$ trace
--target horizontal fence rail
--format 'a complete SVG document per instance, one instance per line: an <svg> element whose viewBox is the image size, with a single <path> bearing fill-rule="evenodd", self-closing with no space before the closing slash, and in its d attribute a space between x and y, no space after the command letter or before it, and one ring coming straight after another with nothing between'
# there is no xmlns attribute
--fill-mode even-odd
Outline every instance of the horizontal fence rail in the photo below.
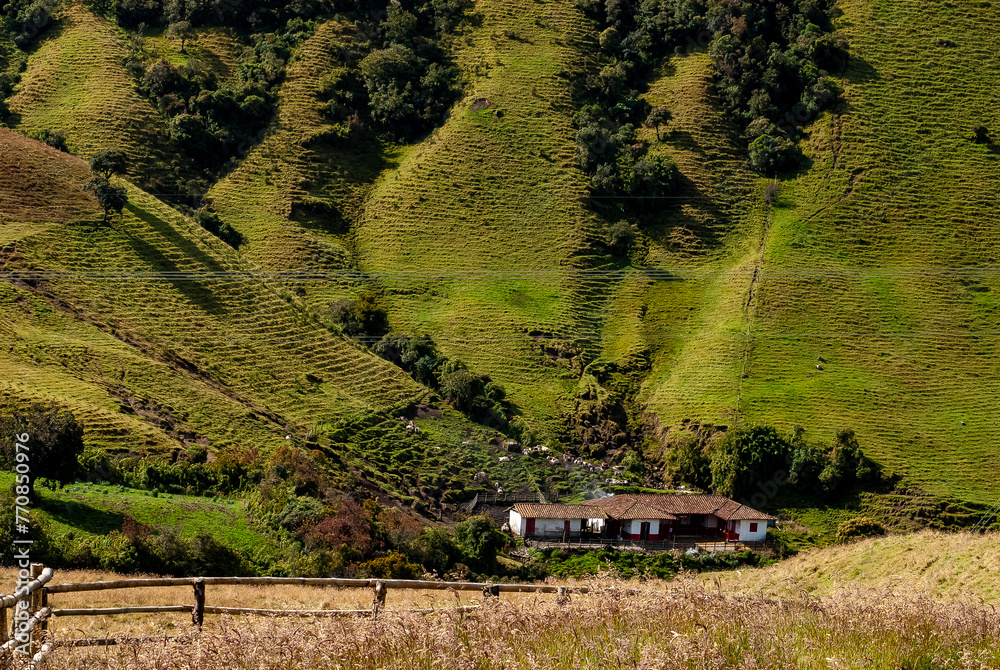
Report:
<svg viewBox="0 0 1000 670"><path fill-rule="evenodd" d="M141 578L52 584L53 570L40 564L30 564L29 581L20 584L14 595L0 595L0 664L6 668L11 653L19 652L32 660L25 666L32 670L43 665L57 647L105 646L191 639L190 635L169 636L82 638L53 640L46 628L51 617L75 617L141 614L190 613L195 636L201 629L205 615L252 615L278 617L377 617L381 613L430 615L474 612L482 606L474 604L395 610L385 610L387 591L393 589L482 592L484 601L499 597L501 593L556 593L556 603L567 603L570 593L585 594L592 592L590 588L544 584L503 584L455 581L451 582L399 579L296 578L292 577L213 577ZM287 585L344 588L373 588L372 608L367 609L272 609L213 606L206 605L206 588L210 585L246 585L250 586ZM47 599L56 594L157 587L193 587L193 603L172 605L71 608L51 608ZM8 611L22 608L25 600L30 616L18 615L8 618Z"/></svg>
<svg viewBox="0 0 1000 670"><path fill-rule="evenodd" d="M54 584L44 588L49 594L117 589L156 587L193 586L199 579L206 585L283 585L328 586L347 588L373 588L379 583L391 588L399 588L437 590L480 591L487 587L499 588L499 592L523 592L556 593L562 588L567 588L576 593L588 593L588 587L558 587L554 585L510 584L495 584L471 582L445 582L418 580L378 579L252 577L205 577L201 578L142 578L122 580Z"/></svg>

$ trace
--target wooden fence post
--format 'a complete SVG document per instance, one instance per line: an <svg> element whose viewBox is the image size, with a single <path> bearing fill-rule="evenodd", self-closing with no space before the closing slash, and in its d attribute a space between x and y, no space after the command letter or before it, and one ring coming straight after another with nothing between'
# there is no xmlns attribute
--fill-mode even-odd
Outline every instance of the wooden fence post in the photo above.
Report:
<svg viewBox="0 0 1000 670"><path fill-rule="evenodd" d="M570 600L569 596L567 592L567 587L563 586L557 586L557 594L556 603L559 605L566 605Z"/></svg>
<svg viewBox="0 0 1000 670"><path fill-rule="evenodd" d="M483 597L484 601L488 601L490 598L494 597L499 598L500 593L500 589L499 585L489 583L483 587Z"/></svg>
<svg viewBox="0 0 1000 670"><path fill-rule="evenodd" d="M205 601L205 585L204 578L199 577L195 581L193 585L195 601L192 613L192 619L193 625L197 626L200 631L202 627L204 617Z"/></svg>
<svg viewBox="0 0 1000 670"><path fill-rule="evenodd" d="M373 619L377 618L379 612L385 605L387 591L387 587L381 580L377 580L374 589L374 594L372 606L372 617Z"/></svg>
<svg viewBox="0 0 1000 670"><path fill-rule="evenodd" d="M32 657L39 650L40 644L41 631L38 626L30 631L29 636L29 653ZM41 609L41 589L39 588L29 594L29 615L33 616L36 613ZM29 574L30 580L35 580L40 577L45 566L40 563L30 563L29 570Z"/></svg>

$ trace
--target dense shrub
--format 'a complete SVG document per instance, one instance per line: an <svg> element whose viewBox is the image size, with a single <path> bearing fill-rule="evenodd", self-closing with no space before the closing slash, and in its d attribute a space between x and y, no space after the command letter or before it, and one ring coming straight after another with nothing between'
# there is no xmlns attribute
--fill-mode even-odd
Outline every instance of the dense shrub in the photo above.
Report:
<svg viewBox="0 0 1000 670"><path fill-rule="evenodd" d="M852 540L885 535L886 531L883 525L879 522L871 518L862 516L853 518L843 522L838 527L836 538L837 542L841 543L848 542Z"/></svg>
<svg viewBox="0 0 1000 670"><path fill-rule="evenodd" d="M776 174L796 167L801 159L801 152L797 146L788 136L778 132L763 134L755 138L749 145L749 158L751 167L760 174L772 176Z"/></svg>
<svg viewBox="0 0 1000 670"><path fill-rule="evenodd" d="M881 468L863 453L852 429L840 429L832 443L825 447L807 444L798 431L792 436L792 458L789 482L803 491L820 491L833 494L859 486L875 483L881 479Z"/></svg>
<svg viewBox="0 0 1000 670"><path fill-rule="evenodd" d="M689 0L582 0L577 3L595 20L601 30L599 44L604 63L588 83L588 97L608 110L607 119L613 125L642 122L657 129L671 118L668 110L660 108L639 114L638 94L657 64L676 50L699 44L702 36L713 35L708 49L714 66L719 97L743 128L757 120L766 120L781 128L781 134L770 134L767 140L752 136L751 165L766 175L795 166L798 152L794 147L801 126L811 121L819 112L836 104L842 91L826 74L842 72L847 62L847 43L831 32L832 0L780 0L768 3L712 2ZM588 158L580 164L593 176L598 164L615 166L615 161ZM603 174L594 185L606 190L610 180ZM578 133L578 143L586 152L592 143ZM577 123L582 132L587 124ZM587 129L590 138L594 129Z"/></svg>
<svg viewBox="0 0 1000 670"><path fill-rule="evenodd" d="M410 563L401 552L391 551L385 556L379 557L359 564L358 568L360 573L369 577L387 579L417 579L421 577L422 573L420 566Z"/></svg>
<svg viewBox="0 0 1000 670"><path fill-rule="evenodd" d="M440 354L431 338L427 336L412 337L398 333L389 333L371 347L373 352L403 368L415 379L431 388L438 389L449 402L475 420L484 421L498 428L507 426L510 407L506 399L506 392L502 385L492 380L488 375L472 372L460 361Z"/></svg>
<svg viewBox="0 0 1000 670"><path fill-rule="evenodd" d="M638 230L635 225L624 220L620 220L608 228L608 245L618 254L626 254L637 236Z"/></svg>
<svg viewBox="0 0 1000 670"><path fill-rule="evenodd" d="M28 133L28 137L45 143L49 146L64 152L69 152L64 133L58 130L54 131L46 129ZM0 117L4 115L4 110L0 108Z"/></svg>
<svg viewBox="0 0 1000 670"><path fill-rule="evenodd" d="M241 245L244 239L242 234L225 223L221 219L217 214L206 209L202 208L195 213L195 221L202 227L235 249Z"/></svg>
<svg viewBox="0 0 1000 670"><path fill-rule="evenodd" d="M707 453L705 444L693 435L685 434L676 440L667 453L665 459L666 470L673 480L691 485L706 490L710 488L712 480L711 461Z"/></svg>
<svg viewBox="0 0 1000 670"><path fill-rule="evenodd" d="M358 335L381 336L388 330L388 314L377 294L366 291L360 294L355 300L345 299L332 304L330 308L330 316L333 321L338 324L344 334L353 336Z"/></svg>
<svg viewBox="0 0 1000 670"><path fill-rule="evenodd" d="M507 537L497 529L491 517L485 514L475 516L456 525L455 530L455 541L461 551L466 562L472 569L491 574L496 571L496 557L507 541Z"/></svg>
<svg viewBox="0 0 1000 670"><path fill-rule="evenodd" d="M57 0L12 0L1 5L2 11L3 26L11 36L15 44L22 49L28 49L34 41L53 24L53 16L59 4Z"/></svg>
<svg viewBox="0 0 1000 670"><path fill-rule="evenodd" d="M712 487L716 493L732 498L740 498L751 492L758 481L771 480L775 472L784 468L788 445L771 426L752 426L739 428L728 433L717 444L711 454Z"/></svg>

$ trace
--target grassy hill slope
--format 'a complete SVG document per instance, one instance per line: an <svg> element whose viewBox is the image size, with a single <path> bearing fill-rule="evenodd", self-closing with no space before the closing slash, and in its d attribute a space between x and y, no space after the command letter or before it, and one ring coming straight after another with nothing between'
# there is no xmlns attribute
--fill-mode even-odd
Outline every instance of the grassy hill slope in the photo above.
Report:
<svg viewBox="0 0 1000 670"><path fill-rule="evenodd" d="M215 448L235 444L265 446L339 413L386 409L421 395L421 389L396 368L333 335L287 293L282 298L272 287L259 281L167 280L150 275L159 272L233 273L247 268L232 250L183 217L132 186L120 228L45 223L23 228L20 236L7 246L6 270L110 274L113 281L91 281L79 277L31 279L2 284L8 307L4 312L9 355L5 362L20 373L5 376L5 386L14 399L52 395L82 409L90 433L108 433L98 444L121 449L122 439L113 437L138 414L158 429L147 428L164 440L163 430L186 443L206 437ZM53 153L45 146L2 130L3 162L12 163L34 152ZM82 160L65 156L62 189L73 192L89 174ZM19 190L3 193L5 219L32 207ZM97 217L92 205L90 223Z"/></svg>
<svg viewBox="0 0 1000 670"><path fill-rule="evenodd" d="M997 412L995 274L1000 242L991 224L999 176L996 145L971 142L972 128L982 123L997 136L997 8L842 0L836 24L853 46L842 109L810 121L803 171L784 181L774 204L764 196L767 181L748 172L743 144L712 93L709 56L696 51L674 57L654 77L644 97L675 115L660 143L651 128L639 135L678 164L682 179L674 195L659 201L628 262L607 255L600 209L575 163L572 86L593 72L597 35L577 7L565 3L479 0L475 19L455 36L450 47L468 85L442 126L408 147L394 147L365 134L348 144L331 138L316 90L321 79L343 67L343 47L356 39L347 23L323 21L288 64L276 121L209 195L215 210L247 239L238 255L137 190L121 231L65 232L58 219L26 216L27 199L3 205L8 262L47 269L345 271L340 281L273 284L216 281L97 284L52 280L40 285L5 285L7 331L17 334L10 398L57 397L92 417L100 446L122 445L119 425L142 444L164 448L183 434L274 444L284 430L392 406L425 392L402 374L322 327L328 303L372 287L384 294L395 331L432 334L441 350L502 383L537 438L571 436L568 419L600 403L609 389L596 389L595 363L618 363L636 379L634 411L663 442L688 423L729 426L766 421L784 432L800 424L810 439L826 442L840 426L853 426L865 451L934 494L992 503L998 493L990 417ZM120 142L148 165L167 152L160 116L136 93L121 66L122 34L78 4L70 4L56 29L35 48L12 104L23 130L61 128L82 154ZM207 30L189 49L223 76L234 67L234 38ZM101 373L58 362L54 353L84 342L99 354ZM94 217L69 189L55 189L67 218ZM344 449L391 451L373 425L363 447L343 441ZM154 35L149 41L177 64L184 58L170 41ZM453 440L472 427L457 418L442 434ZM114 369L129 393L108 394ZM167 419L145 405L175 408Z"/></svg>
<svg viewBox="0 0 1000 670"><path fill-rule="evenodd" d="M16 127L24 133L57 129L64 133L69 146L78 155L87 158L102 150L115 148L125 150L131 159L130 173L140 184L150 180L161 166L168 164L174 150L165 123L153 106L135 91L133 80L121 64L127 50L120 31L77 1L66 3L57 16L58 21L40 40L29 55L27 67L15 94L9 101Z"/></svg>
<svg viewBox="0 0 1000 670"><path fill-rule="evenodd" d="M806 592L816 595L829 595L841 590L897 588L908 591L920 590L948 600L981 599L987 603L1000 603L1000 538L996 534L978 535L924 531L916 534L869 539L845 545L837 545L802 553L772 566L744 570L738 573L715 573L709 579L721 581L722 589L766 593L781 596L796 596Z"/></svg>
<svg viewBox="0 0 1000 670"><path fill-rule="evenodd" d="M360 267L383 277L391 296L393 322L404 332L428 332L445 351L501 382L533 426L543 426L571 406L581 372L561 369L539 352L536 342L581 340L594 354L600 351L599 335L607 281L584 273L601 262L592 249L600 234L596 217L584 206L586 183L574 164L569 79L584 69L583 56L594 38L576 9L561 2L486 2L477 3L482 25L458 40L457 58L472 79L465 98L455 106L443 126L410 150L392 174L380 180L369 197L356 236ZM476 99L486 99L490 105L473 112L469 108Z"/></svg>
<svg viewBox="0 0 1000 670"><path fill-rule="evenodd" d="M838 25L852 44L852 58L845 82L847 104L843 115L825 115L812 125L807 152L812 167L785 185L766 236L762 268L754 300L749 377L743 384L740 409L746 420L801 425L818 437L830 435L837 426L852 425L873 455L891 467L908 473L930 491L987 503L995 500L999 490L994 474L1000 467L992 418L999 409L996 384L998 359L995 264L1000 256L1000 238L994 225L1000 168L997 146L972 143L972 128L983 123L996 135L999 94L992 83L1000 79L997 32L986 29L998 18L995 6L970 9L912 2L875 4L843 0ZM828 361L817 370L818 356Z"/></svg>

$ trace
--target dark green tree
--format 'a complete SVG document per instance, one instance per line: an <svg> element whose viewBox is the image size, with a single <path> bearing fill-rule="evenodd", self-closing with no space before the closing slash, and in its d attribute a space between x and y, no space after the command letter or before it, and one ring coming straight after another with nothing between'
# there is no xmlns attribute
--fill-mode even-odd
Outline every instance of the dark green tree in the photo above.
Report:
<svg viewBox="0 0 1000 670"><path fill-rule="evenodd" d="M113 211L120 214L127 202L127 193L125 188L113 186L104 176L94 176L84 184L83 190L93 192L104 212L102 223L107 223L109 214Z"/></svg>
<svg viewBox="0 0 1000 670"><path fill-rule="evenodd" d="M655 128L657 136L657 140L660 141L660 126L669 123L673 118L670 111L663 107L654 107L647 116L644 123L647 126L651 126Z"/></svg>
<svg viewBox="0 0 1000 670"><path fill-rule="evenodd" d="M124 173L128 165L128 158L124 151L118 150L106 150L97 154L89 161L89 165L91 172L109 181L114 176L119 176Z"/></svg>
<svg viewBox="0 0 1000 670"><path fill-rule="evenodd" d="M5 469L17 472L21 469L27 469L29 491L33 492L33 484L36 479L43 478L58 481L61 486L75 478L79 466L78 457L83 451L83 428L70 411L36 405L24 410L16 411L0 418L0 453ZM17 465L25 463L27 468L17 468Z"/></svg>
<svg viewBox="0 0 1000 670"><path fill-rule="evenodd" d="M492 519L488 515L480 514L460 523L455 527L455 535L456 543L470 566L479 571L488 573L496 571L496 557L506 542L506 536L497 529Z"/></svg>
<svg viewBox="0 0 1000 670"><path fill-rule="evenodd" d="M785 467L785 456L788 450L788 445L771 426L752 426L739 428L728 433L716 446L711 455L712 486L716 493L732 498L741 497L752 492L757 483L773 479L774 473Z"/></svg>
<svg viewBox="0 0 1000 670"><path fill-rule="evenodd" d="M172 23L167 27L166 36L171 39L179 39L181 43L180 49L180 53L185 54L185 44L187 40L192 39L195 34L189 21L184 20Z"/></svg>

